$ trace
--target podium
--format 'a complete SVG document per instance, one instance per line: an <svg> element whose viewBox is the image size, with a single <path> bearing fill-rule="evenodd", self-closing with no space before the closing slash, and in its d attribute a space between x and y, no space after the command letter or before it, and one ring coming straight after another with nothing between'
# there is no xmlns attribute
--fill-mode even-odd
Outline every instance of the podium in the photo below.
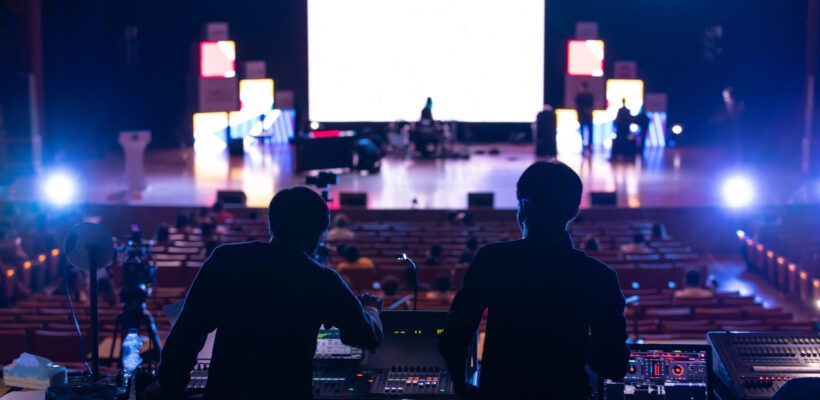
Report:
<svg viewBox="0 0 820 400"><path fill-rule="evenodd" d="M118 142L121 144L125 154L125 176L128 183L128 191L132 194L137 194L141 192L146 188L146 184L144 164L144 156L146 147L151 141L151 131L120 131Z"/></svg>

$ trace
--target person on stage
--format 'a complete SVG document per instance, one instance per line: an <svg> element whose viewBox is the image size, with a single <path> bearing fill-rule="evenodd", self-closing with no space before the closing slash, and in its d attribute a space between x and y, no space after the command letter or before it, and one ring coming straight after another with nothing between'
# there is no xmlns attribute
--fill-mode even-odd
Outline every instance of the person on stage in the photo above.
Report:
<svg viewBox="0 0 820 400"><path fill-rule="evenodd" d="M585 369L587 365L601 377L616 380L622 379L627 371L629 351L624 313L625 302L616 272L574 247L567 229L567 224L578 215L582 194L582 182L576 173L565 164L555 161L541 161L533 164L522 174L517 184L518 211L517 220L523 235L521 240L492 243L480 249L465 274L461 289L457 292L449 312L444 333L440 337L439 348L454 382L454 388L462 399L588 399L591 394L590 379ZM468 349L486 311L487 326L478 388L466 381L465 368Z"/></svg>
<svg viewBox="0 0 820 400"><path fill-rule="evenodd" d="M579 131L583 143L585 128L586 130L588 140L586 144L586 150L591 153L593 141L593 118L594 96L589 90L587 82L582 82L579 89L578 93L575 98L577 116L580 126Z"/></svg>
<svg viewBox="0 0 820 400"><path fill-rule="evenodd" d="M428 97L426 101L425 105L421 112L420 121L428 121L432 122L433 121L432 110L432 101L431 97Z"/></svg>
<svg viewBox="0 0 820 400"><path fill-rule="evenodd" d="M622 98L622 107L618 109L615 119L613 123L615 127L617 135L612 142L611 155L611 159L634 155L636 149L633 141L630 140L631 130L631 125L635 121L626 105L626 99Z"/></svg>
<svg viewBox="0 0 820 400"><path fill-rule="evenodd" d="M355 296L336 272L317 263L311 257L329 224L329 210L324 200L316 192L304 187L293 187L279 192L271 201L269 207L270 242L251 242L219 246L202 266L188 293L181 313L165 342L157 374L163 399L181 399L192 369L209 331L217 330L205 393L205 399L310 399L312 395L312 360L316 349L319 326L339 327L342 343L366 349L375 349L380 345L383 336L379 314L382 308L381 300L369 294Z"/></svg>

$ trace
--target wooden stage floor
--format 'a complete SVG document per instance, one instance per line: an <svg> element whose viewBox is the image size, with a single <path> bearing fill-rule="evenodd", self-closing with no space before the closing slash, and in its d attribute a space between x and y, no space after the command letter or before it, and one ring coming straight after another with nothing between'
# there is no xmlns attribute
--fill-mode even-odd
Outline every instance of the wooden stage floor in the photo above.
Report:
<svg viewBox="0 0 820 400"><path fill-rule="evenodd" d="M765 165L754 168L734 168L718 150L706 148L648 149L644 157L633 162L611 162L600 152L588 158L576 153L558 155L558 159L566 163L579 173L585 185L584 207L589 207L589 191L616 191L618 207L673 207L712 206L724 204L721 192L722 182L733 174L742 173L761 186L766 181L768 188L758 187L755 200L756 205L774 205L820 202L820 188L816 181L807 181L795 167ZM303 183L305 174L296 174L291 167L291 148L286 145L260 145L241 156L228 157L226 153L197 154L191 149L158 150L147 152L146 163L148 187L140 199L125 199L111 194L126 189L122 156L114 152L104 159L75 165L70 173L80 180L76 201L82 203L127 203L137 205L199 206L213 204L218 189L242 190L248 195L248 206L265 207L275 192L283 188ZM466 207L468 192L495 192L495 208L512 208L516 207L515 184L522 171L536 159L531 145L470 145L470 160L408 160L386 157L380 173L368 176L352 173L340 175L339 184L331 189L332 196L344 191L367 192L369 209L458 209ZM16 186L17 200L38 201L41 184L34 178L20 178ZM494 147L501 152L493 156L486 151Z"/></svg>

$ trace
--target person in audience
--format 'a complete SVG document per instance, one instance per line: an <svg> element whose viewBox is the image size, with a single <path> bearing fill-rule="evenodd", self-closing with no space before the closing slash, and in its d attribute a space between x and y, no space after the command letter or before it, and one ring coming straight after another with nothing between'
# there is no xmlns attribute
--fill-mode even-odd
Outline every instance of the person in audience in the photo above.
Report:
<svg viewBox="0 0 820 400"><path fill-rule="evenodd" d="M336 269L337 272L341 273L347 269L371 269L375 267L373 261L367 257L360 257L359 249L354 245L348 245L342 247L340 254L344 257L344 261L338 263Z"/></svg>
<svg viewBox="0 0 820 400"><path fill-rule="evenodd" d="M668 235L664 224L658 223L654 223L651 229L651 233L652 239L657 240L668 240Z"/></svg>
<svg viewBox="0 0 820 400"><path fill-rule="evenodd" d="M381 300L369 294L355 296L336 272L317 263L310 257L329 225L329 210L324 200L315 192L305 187L294 187L280 191L271 201L268 209L269 225L272 237L269 242L249 242L219 246L203 264L186 296L183 308L163 347L157 375L162 398L182 399L192 369L209 332L217 329L205 395L207 399L270 398L272 388L276 388L275 397L285 399L310 399L312 395L312 358L316 349L316 340L320 326L340 328L342 343L368 350L378 348L383 337L379 314L382 308Z"/></svg>
<svg viewBox="0 0 820 400"><path fill-rule="evenodd" d="M621 380L627 371L629 351L624 310L625 301L615 271L573 247L566 225L578 214L583 189L581 180L571 168L557 161L541 161L533 164L524 171L517 183L518 212L517 220L524 239L486 245L480 249L466 272L462 288L457 292L448 314L444 333L440 336L439 347L454 383L454 388L461 398L500 399L534 398L536 393L555 399L588 398L591 393L586 365L603 378ZM479 388L467 382L464 371L468 350L485 311L488 317ZM561 385L551 385L546 396L542 384L545 375ZM562 360L555 363L543 360Z"/></svg>
<svg viewBox="0 0 820 400"><path fill-rule="evenodd" d="M174 222L174 226L177 232L185 232L187 229L189 225L190 221L187 215L185 214L178 214L175 218Z"/></svg>
<svg viewBox="0 0 820 400"><path fill-rule="evenodd" d="M156 241L161 242L167 242L169 239L169 227L165 222L158 227L155 238L156 238Z"/></svg>
<svg viewBox="0 0 820 400"><path fill-rule="evenodd" d="M601 245L599 241L596 237L590 235L584 244L584 250L588 252L593 251L598 251L601 249Z"/></svg>
<svg viewBox="0 0 820 400"><path fill-rule="evenodd" d="M475 237L471 237L466 244L466 250L462 254L459 259L459 264L468 264L472 261L478 249L479 245L478 239Z"/></svg>
<svg viewBox="0 0 820 400"><path fill-rule="evenodd" d="M328 231L327 238L329 242L352 242L355 238L355 233L348 228L350 221L346 215L340 213L335 216L334 221L334 227Z"/></svg>
<svg viewBox="0 0 820 400"><path fill-rule="evenodd" d="M423 264L426 265L442 265L442 255L443 249L440 244L434 244L430 246L428 251L427 256Z"/></svg>
<svg viewBox="0 0 820 400"><path fill-rule="evenodd" d="M208 208L206 207L201 207L197 215L192 213L191 222L195 225L210 224L215 223Z"/></svg>
<svg viewBox="0 0 820 400"><path fill-rule="evenodd" d="M685 288L675 291L674 295L674 299L710 298L714 296L714 292L708 289L702 287L702 277L700 271L697 269L689 269L685 275Z"/></svg>
<svg viewBox="0 0 820 400"><path fill-rule="evenodd" d="M13 236L10 227L0 227L0 258L8 265L10 265L18 269L22 267L24 262L29 258L21 246L22 241L18 236Z"/></svg>
<svg viewBox="0 0 820 400"><path fill-rule="evenodd" d="M213 216L213 220L216 225L223 225L232 223L236 219L234 215L224 209L224 204L221 202L216 202L212 208Z"/></svg>
<svg viewBox="0 0 820 400"><path fill-rule="evenodd" d="M644 254L651 253L652 249L648 247L645 241L645 237L641 234L634 234L633 237L633 242L625 244L621 246L621 251L626 254Z"/></svg>
<svg viewBox="0 0 820 400"><path fill-rule="evenodd" d="M433 286L433 290L427 292L425 297L429 299L443 299L451 301L453 296L450 292L452 285L452 281L450 277L445 275L441 275L436 277Z"/></svg>
<svg viewBox="0 0 820 400"><path fill-rule="evenodd" d="M399 280L395 276L389 275L383 279L381 284L382 292L384 296L394 296L399 293L400 285Z"/></svg>

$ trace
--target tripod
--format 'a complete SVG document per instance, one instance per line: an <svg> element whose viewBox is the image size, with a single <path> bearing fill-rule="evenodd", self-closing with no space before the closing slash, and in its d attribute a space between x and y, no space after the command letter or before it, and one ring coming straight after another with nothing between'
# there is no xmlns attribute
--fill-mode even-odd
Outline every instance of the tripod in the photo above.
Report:
<svg viewBox="0 0 820 400"><path fill-rule="evenodd" d="M113 337L109 356L109 360L113 359L114 351L119 332L124 340L130 329L136 329L139 334L140 327L144 324L148 332L151 352L148 357L154 361L158 361L160 357L160 342L155 323L150 313L147 309L144 300L124 304L122 312L117 317L113 333ZM118 366L122 367L122 351L119 358Z"/></svg>

